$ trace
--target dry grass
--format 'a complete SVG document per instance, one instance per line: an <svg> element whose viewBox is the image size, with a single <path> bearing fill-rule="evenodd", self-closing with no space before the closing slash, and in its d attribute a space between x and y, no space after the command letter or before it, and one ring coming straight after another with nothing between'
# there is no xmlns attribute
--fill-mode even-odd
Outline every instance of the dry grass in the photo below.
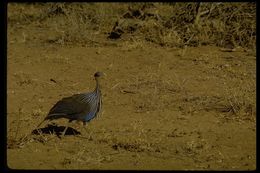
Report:
<svg viewBox="0 0 260 173"><path fill-rule="evenodd" d="M122 40L135 42L132 44L149 42L168 47L181 47L185 45L191 46L208 45L227 46L229 45L247 47L255 49L256 35L256 4L244 2L242 3L224 3L201 3L197 11L198 3L45 3L26 3L22 4L10 3L7 7L13 12L8 15L8 24L14 26L21 26L30 24L47 28L51 28L51 33L55 36L48 38L44 38L47 42L63 45L71 44L90 45L95 45L104 44L102 40L108 36L107 34L111 31L116 21L121 20L122 26L124 32ZM154 16L143 19L126 19L121 16L128 11L128 7L135 9L141 9L144 4L152 4L153 7L147 7L148 13L145 8L143 12ZM134 26L139 26L133 31L128 30ZM27 33L26 37L31 37Z"/></svg>
<svg viewBox="0 0 260 173"><path fill-rule="evenodd" d="M39 158L44 160L54 167L60 164L62 168L98 169L108 163L120 165L123 159L130 164L139 162L141 166L148 161L165 162L182 160L190 162L191 167L201 169L211 169L207 166L219 162L218 168L223 168L224 157L222 153L232 154L224 149L242 145L235 140L225 143L228 135L236 137L236 132L218 125L219 120L238 120L245 123L255 123L256 109L256 90L253 65L254 61L241 52L241 58L236 56L235 52L223 52L206 47L207 51L199 48L197 52L192 52L191 46L214 44L220 46L225 46L230 40L233 44L253 48L255 44L255 20L254 11L255 4L241 3L202 3L200 11L212 10L207 14L196 18L196 3L153 3L156 10L150 13L158 14L159 18L133 19L125 20L125 33L117 40L108 40L107 36L117 20L121 19L129 5L139 10L144 3L84 3L30 3L18 4L12 3L8 5L11 11L8 17L10 28L9 32L22 32L12 35L12 44L24 42L36 41L41 49L27 59L18 51L12 55L12 50L9 57L14 66L9 69L18 69L14 73L10 73L8 95L10 97L9 110L12 115L8 117L8 149L19 150L23 148L27 155L28 149L56 156L53 160L39 154ZM83 88L90 87L91 81L85 83L86 73L82 66L92 68L101 68L109 73L109 78L104 83L104 104L106 112L101 121L88 124L87 131L77 128L71 123L68 134L62 140L58 135L64 126L49 124L37 130L34 125L45 117L52 104L59 98L73 94ZM45 71L40 70L52 65L55 71L51 71L52 75L45 75ZM126 29L137 23L140 27L135 31L129 33ZM107 41L114 42L117 47L106 47L102 44ZM92 49L79 48L79 44L85 46L100 46ZM223 143L218 141L218 135L225 139ZM28 130L32 130L36 133L26 135ZM19 60L24 70L19 71ZM16 105L22 102L26 103L20 106L23 110ZM77 135L74 131L80 131L82 135ZM25 55L30 54L29 50L25 50ZM245 161L237 157L240 161L237 165ZM71 43L75 49L69 49ZM231 157L230 164L235 161ZM167 47L182 47L172 49ZM250 145L245 144L245 150ZM90 57L83 57L86 53ZM162 50L156 53L157 48ZM222 53L228 57L222 57ZM32 159L32 163L37 162Z"/></svg>
<svg viewBox="0 0 260 173"><path fill-rule="evenodd" d="M250 91L250 90L255 88L255 86L252 86L253 83L246 86L251 86L250 89L246 88L237 88L227 89L226 94L225 100L227 104L226 103L226 108L233 114L237 117L244 120L250 120L255 121L256 109L256 105L255 98L256 94L255 91ZM245 92L241 92L242 89Z"/></svg>

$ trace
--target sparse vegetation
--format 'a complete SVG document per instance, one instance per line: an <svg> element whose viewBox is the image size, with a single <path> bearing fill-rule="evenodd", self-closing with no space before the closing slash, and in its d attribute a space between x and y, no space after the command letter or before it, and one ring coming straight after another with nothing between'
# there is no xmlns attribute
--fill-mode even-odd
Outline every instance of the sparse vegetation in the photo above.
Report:
<svg viewBox="0 0 260 173"><path fill-rule="evenodd" d="M148 169L201 170L252 170L256 168L256 50L255 46L256 36L256 3L240 2L228 3L224 2L154 3L12 3L8 3L7 62L7 160L9 168L18 169ZM92 74L97 71L104 71L107 75L101 84L103 99L103 106L100 116L83 127L81 123L71 122L63 139L60 136L68 122L64 119L48 122L37 129L37 125L45 117L51 107L61 98L93 89Z"/></svg>
<svg viewBox="0 0 260 173"><path fill-rule="evenodd" d="M229 45L247 47L255 50L256 36L256 4L251 2L231 3L220 2L186 3L177 2L179 3L45 3L30 3L22 4L9 3L8 8L14 12L8 15L8 21L10 25L19 24L20 26L29 24L34 25L39 25L50 28L53 36L47 38L43 38L45 42L54 43L62 45L66 44L95 45L103 45L107 43L103 41L115 28L120 29L122 33L117 38L127 41L140 42L140 40L157 44L165 47L181 47L185 45L192 46L206 45L229 46Z"/></svg>

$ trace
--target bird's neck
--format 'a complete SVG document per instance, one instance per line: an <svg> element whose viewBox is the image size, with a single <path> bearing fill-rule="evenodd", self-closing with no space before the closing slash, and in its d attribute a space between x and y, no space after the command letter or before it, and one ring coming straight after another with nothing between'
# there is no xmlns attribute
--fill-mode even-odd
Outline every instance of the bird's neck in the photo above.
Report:
<svg viewBox="0 0 260 173"><path fill-rule="evenodd" d="M96 86L95 91L100 91L100 88L99 81L96 77L95 81L96 79Z"/></svg>

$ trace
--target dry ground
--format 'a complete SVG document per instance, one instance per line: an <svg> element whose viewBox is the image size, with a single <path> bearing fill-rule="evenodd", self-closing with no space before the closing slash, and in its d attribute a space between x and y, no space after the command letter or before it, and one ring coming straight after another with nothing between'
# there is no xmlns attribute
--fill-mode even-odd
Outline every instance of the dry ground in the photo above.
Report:
<svg viewBox="0 0 260 173"><path fill-rule="evenodd" d="M173 48L162 47L141 42L124 42L114 45L112 40L109 45L98 46L60 45L42 41L38 38L50 37L51 29L32 26L20 27L8 28L7 73L7 143L7 162L9 167L15 169L135 169L200 170L256 170L256 97L256 57L254 52L246 49L240 49L234 52L224 52L218 47L211 46L195 47ZM94 90L95 84L93 74L97 71L104 71L107 75L102 81L103 105L103 111L100 117L90 122L84 131L81 123L72 123L64 138L59 138L59 133L66 124L66 120L58 120L42 126L40 134L35 131L37 124L42 121L52 106L63 97L77 93Z"/></svg>

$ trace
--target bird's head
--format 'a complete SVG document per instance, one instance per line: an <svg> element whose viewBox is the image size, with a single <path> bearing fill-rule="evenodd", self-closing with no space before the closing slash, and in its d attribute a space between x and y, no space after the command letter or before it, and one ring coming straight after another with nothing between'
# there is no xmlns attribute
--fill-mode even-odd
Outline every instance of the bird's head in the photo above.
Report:
<svg viewBox="0 0 260 173"><path fill-rule="evenodd" d="M96 79L99 78L103 77L105 74L102 72L96 72L94 75L94 76Z"/></svg>
<svg viewBox="0 0 260 173"><path fill-rule="evenodd" d="M97 86L96 84L96 91L98 88L99 90L101 86L100 85L99 79L103 77L104 76L106 76L106 74L102 72L96 72L94 75L95 79L97 83L96 82Z"/></svg>

